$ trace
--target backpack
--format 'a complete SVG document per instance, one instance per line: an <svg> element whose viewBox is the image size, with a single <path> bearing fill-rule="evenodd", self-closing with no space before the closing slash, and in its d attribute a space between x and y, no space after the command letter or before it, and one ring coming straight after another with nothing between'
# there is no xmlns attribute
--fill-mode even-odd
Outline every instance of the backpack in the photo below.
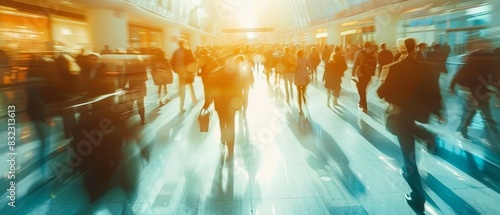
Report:
<svg viewBox="0 0 500 215"><path fill-rule="evenodd" d="M369 54L364 51L362 51L360 52L364 55L364 59L360 69L360 74L361 72L362 76L373 76L375 73L377 63L376 58L372 55Z"/></svg>

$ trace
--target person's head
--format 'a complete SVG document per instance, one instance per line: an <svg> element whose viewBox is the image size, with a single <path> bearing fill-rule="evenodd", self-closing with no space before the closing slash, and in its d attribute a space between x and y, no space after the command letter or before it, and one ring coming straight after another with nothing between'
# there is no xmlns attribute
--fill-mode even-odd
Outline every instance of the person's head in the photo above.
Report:
<svg viewBox="0 0 500 215"><path fill-rule="evenodd" d="M284 49L284 53L289 53L290 51L290 47L288 46L287 45Z"/></svg>
<svg viewBox="0 0 500 215"><path fill-rule="evenodd" d="M304 56L304 50L302 49L298 49L296 53L296 57L299 58L305 57Z"/></svg>
<svg viewBox="0 0 500 215"><path fill-rule="evenodd" d="M154 54L154 58L157 59L164 59L165 57L163 50L159 49L155 51Z"/></svg>
<svg viewBox="0 0 500 215"><path fill-rule="evenodd" d="M87 57L87 62L90 67L94 67L100 64L101 62L101 58L100 54L99 54L95 52L93 52L89 53L86 57Z"/></svg>
<svg viewBox="0 0 500 215"><path fill-rule="evenodd" d="M109 49L109 46L107 45L104 46L105 49Z"/></svg>
<svg viewBox="0 0 500 215"><path fill-rule="evenodd" d="M316 51L316 47L312 47L311 50L311 52L315 52Z"/></svg>
<svg viewBox="0 0 500 215"><path fill-rule="evenodd" d="M367 41L363 43L363 47L367 53L371 53L373 51L372 47L372 44L369 42Z"/></svg>
<svg viewBox="0 0 500 215"><path fill-rule="evenodd" d="M404 41L406 39L402 38L397 39L397 42L396 42L399 53L401 53L401 58L403 58L407 56L408 55L406 47Z"/></svg>
<svg viewBox="0 0 500 215"><path fill-rule="evenodd" d="M341 47L339 46L335 46L334 51L334 52L338 53L341 52Z"/></svg>
<svg viewBox="0 0 500 215"><path fill-rule="evenodd" d="M234 47L233 50L233 54L235 55L240 54L240 49L238 47Z"/></svg>
<svg viewBox="0 0 500 215"><path fill-rule="evenodd" d="M421 51L426 51L427 45L426 43L419 43L418 46L418 50Z"/></svg>
<svg viewBox="0 0 500 215"><path fill-rule="evenodd" d="M382 50L386 50L386 43L382 43L381 45L380 43L380 47Z"/></svg>
<svg viewBox="0 0 500 215"><path fill-rule="evenodd" d="M411 38L406 38L404 41L405 46L408 54L414 53L416 49L416 43L415 39Z"/></svg>
<svg viewBox="0 0 500 215"><path fill-rule="evenodd" d="M178 41L178 44L181 49L182 48L186 48L187 49L188 48L187 43L185 40L181 39Z"/></svg>

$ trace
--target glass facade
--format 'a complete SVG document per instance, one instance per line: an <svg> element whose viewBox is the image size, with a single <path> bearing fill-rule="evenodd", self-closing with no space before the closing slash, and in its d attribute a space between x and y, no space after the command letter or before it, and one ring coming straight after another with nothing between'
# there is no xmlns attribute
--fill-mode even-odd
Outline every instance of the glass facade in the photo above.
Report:
<svg viewBox="0 0 500 215"><path fill-rule="evenodd" d="M181 23L206 32L213 32L214 28L212 16L213 18L215 14L214 4L213 1L201 0L191 0L187 1L171 0L125 0L137 5L142 8L161 16L176 22Z"/></svg>
<svg viewBox="0 0 500 215"><path fill-rule="evenodd" d="M480 4L461 9L456 11L452 10L437 11L434 13L412 18L407 18L400 21L400 26L404 29L401 33L400 37L412 37L417 39L417 41L431 44L434 42L442 44L446 42L450 45L452 54L462 54L466 52L466 45L468 41L479 38L483 38L487 36L487 27L491 21L491 5L487 4Z"/></svg>

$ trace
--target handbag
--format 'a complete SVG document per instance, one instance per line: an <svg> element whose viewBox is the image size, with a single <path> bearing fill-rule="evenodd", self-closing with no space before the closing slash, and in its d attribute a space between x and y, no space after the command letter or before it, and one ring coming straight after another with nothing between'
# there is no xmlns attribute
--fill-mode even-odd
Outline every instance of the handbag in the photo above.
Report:
<svg viewBox="0 0 500 215"><path fill-rule="evenodd" d="M199 117L198 115L198 120L200 128L200 132L208 132L209 128L210 116L211 112L206 109L202 109L200 112Z"/></svg>
<svg viewBox="0 0 500 215"><path fill-rule="evenodd" d="M161 68L158 64L156 67L156 71L152 74L154 83L156 85L160 85L171 84L173 81L173 73L169 66L167 69L165 69Z"/></svg>

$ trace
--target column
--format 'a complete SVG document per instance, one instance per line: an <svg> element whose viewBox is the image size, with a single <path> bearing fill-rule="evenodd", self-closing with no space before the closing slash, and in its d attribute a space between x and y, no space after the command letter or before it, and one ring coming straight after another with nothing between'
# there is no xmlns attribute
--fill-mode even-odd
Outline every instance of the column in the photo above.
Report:
<svg viewBox="0 0 500 215"><path fill-rule="evenodd" d="M197 47L202 45L201 41L201 37L200 33L194 32L195 33L191 33L190 38L190 43L189 45L192 50L195 50Z"/></svg>
<svg viewBox="0 0 500 215"><path fill-rule="evenodd" d="M395 15L388 13L384 14L382 14L375 16L374 23L375 21L375 30L374 39L377 44L386 43L387 47L387 49L391 49L396 48L397 33L398 21L398 15Z"/></svg>
<svg viewBox="0 0 500 215"><path fill-rule="evenodd" d="M167 59L171 59L173 54L175 50L179 48L178 42L181 36L181 32L179 28L175 27L171 26L173 27L167 27L163 29L164 45L165 54Z"/></svg>
<svg viewBox="0 0 500 215"><path fill-rule="evenodd" d="M312 44L316 44L317 43L316 40L316 31L310 31L306 32L306 45Z"/></svg>
<svg viewBox="0 0 500 215"><path fill-rule="evenodd" d="M338 26L334 25L332 26L327 27L327 44L330 44L337 45L341 44L341 40L340 29Z"/></svg>
<svg viewBox="0 0 500 215"><path fill-rule="evenodd" d="M493 38L493 47L495 48L500 47L500 39L498 36L500 33L500 1L496 0L489 0L489 1L492 6L491 16L491 20L489 24L489 32L488 34L490 38Z"/></svg>
<svg viewBox="0 0 500 215"><path fill-rule="evenodd" d="M87 17L88 23L90 27L89 31L92 50L99 52L103 49L105 45L108 45L110 49L114 50L117 48L127 49L128 45L129 32L128 31L128 21L125 13L123 12L101 9L89 9L87 12Z"/></svg>

